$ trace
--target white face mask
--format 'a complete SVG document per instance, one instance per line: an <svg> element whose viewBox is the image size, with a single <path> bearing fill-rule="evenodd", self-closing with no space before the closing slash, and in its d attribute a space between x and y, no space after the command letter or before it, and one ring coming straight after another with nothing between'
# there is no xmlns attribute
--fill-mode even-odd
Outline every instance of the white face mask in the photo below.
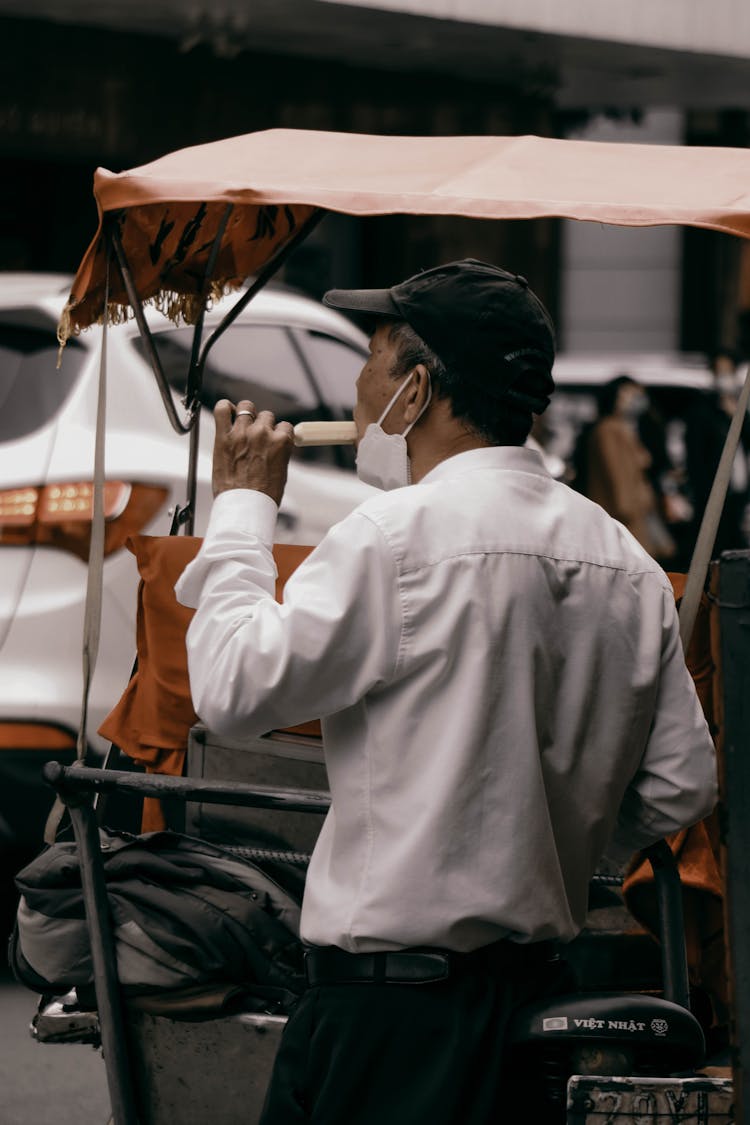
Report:
<svg viewBox="0 0 750 1125"><path fill-rule="evenodd" d="M426 410L431 400L431 384L424 406L418 415L402 434L386 434L382 427L382 423L399 397L412 379L414 372L413 370L395 393L376 423L369 424L358 446L356 461L357 476L364 482L386 491L405 486L411 483L410 465L406 440L407 435Z"/></svg>
<svg viewBox="0 0 750 1125"><path fill-rule="evenodd" d="M716 375L715 385L717 391L720 396L733 397L737 397L739 389L734 375L727 373Z"/></svg>
<svg viewBox="0 0 750 1125"><path fill-rule="evenodd" d="M645 393L639 391L629 396L623 408L623 412L625 416L631 419L636 420L648 410L649 404L649 399Z"/></svg>

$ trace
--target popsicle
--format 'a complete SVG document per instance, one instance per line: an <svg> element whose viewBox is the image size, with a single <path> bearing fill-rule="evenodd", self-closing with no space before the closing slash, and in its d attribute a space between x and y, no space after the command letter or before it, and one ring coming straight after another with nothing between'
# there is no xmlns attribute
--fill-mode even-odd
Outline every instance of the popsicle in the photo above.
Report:
<svg viewBox="0 0 750 1125"><path fill-rule="evenodd" d="M297 423L294 428L294 443L296 447L307 446L338 445L354 444L357 437L357 430L354 421L312 421Z"/></svg>

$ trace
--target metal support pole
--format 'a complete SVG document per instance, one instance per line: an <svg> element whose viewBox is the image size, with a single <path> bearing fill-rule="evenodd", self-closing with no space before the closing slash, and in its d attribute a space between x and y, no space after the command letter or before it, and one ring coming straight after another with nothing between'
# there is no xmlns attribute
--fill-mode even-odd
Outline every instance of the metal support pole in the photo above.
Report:
<svg viewBox="0 0 750 1125"><path fill-rule="evenodd" d="M201 301L200 312L194 328L184 404L189 410L198 409L204 364L201 359L201 348L204 319L214 270L228 222L233 210L233 204L229 203L226 207L219 224L207 261L200 293Z"/></svg>
<svg viewBox="0 0 750 1125"><path fill-rule="evenodd" d="M736 404L701 522L689 569L679 612L680 634L683 650L686 651L691 638L701 596L704 588L710 560L732 472L732 468L750 403L750 364Z"/></svg>
<svg viewBox="0 0 750 1125"><path fill-rule="evenodd" d="M225 316L206 341L200 359L201 368L205 363L208 353L221 336L240 314L258 292L264 287L293 251L312 231L320 222L327 212L319 208L304 222L292 236L261 269L246 291Z"/></svg>
<svg viewBox="0 0 750 1125"><path fill-rule="evenodd" d="M69 768L51 761L42 769L45 780L54 787L69 810L79 856L83 894L103 1052L112 1110L112 1125L139 1125L117 969L116 951L101 853L97 820L92 795L127 791L141 796L174 797L182 801L194 799L210 803L317 813L328 811L331 796L324 792L256 786L227 782L196 781L189 778L142 774L80 766ZM296 854L282 857L293 862L305 861L307 857Z"/></svg>
<svg viewBox="0 0 750 1125"><path fill-rule="evenodd" d="M199 400L195 404L192 428L190 432L186 498L186 502L183 508L177 508L175 513L177 525L183 527L185 535L194 535L197 492L197 472L200 438L200 415L201 405Z"/></svg>
<svg viewBox="0 0 750 1125"><path fill-rule="evenodd" d="M723 552L720 561L719 578L720 629L724 708L723 766L720 771L721 789L722 836L725 847L726 907L732 1036L733 1075L737 1125L750 1121L750 551Z"/></svg>
<svg viewBox="0 0 750 1125"><path fill-rule="evenodd" d="M690 996L688 966L685 939L681 881L675 858L668 844L663 839L645 850L654 873L660 931L661 955L664 998L690 1011Z"/></svg>
<svg viewBox="0 0 750 1125"><path fill-rule="evenodd" d="M128 793L143 797L174 798L183 801L201 801L205 803L312 813L326 812L330 806L331 800L329 793L303 789L282 788L154 774L141 774L127 771L105 770L80 766L68 768L57 762L48 762L43 768L42 773L45 780L60 792L91 793Z"/></svg>
<svg viewBox="0 0 750 1125"><path fill-rule="evenodd" d="M104 225L105 238L109 239L116 256L124 285L153 371L156 377L158 388L171 425L177 433L188 433L193 423L193 413L189 413L186 421L182 422L177 413L168 381L165 374L151 333L147 323L142 303L136 289L119 234L116 222L113 217Z"/></svg>
<svg viewBox="0 0 750 1125"><path fill-rule="evenodd" d="M192 535L194 531L197 491L197 465L199 452L201 395L204 363L200 359L203 328L210 287L215 266L229 219L233 210L233 204L228 204L220 221L207 261L201 291L201 308L194 330L184 403L188 410L192 423L190 433L186 499L185 507L176 511L177 523L184 526L185 535Z"/></svg>
<svg viewBox="0 0 750 1125"><path fill-rule="evenodd" d="M116 956L96 818L91 802L87 799L84 803L71 803L69 810L79 854L82 887L91 951L95 989L103 1052L114 1125L138 1125L138 1116L133 1093L133 1087L117 970Z"/></svg>

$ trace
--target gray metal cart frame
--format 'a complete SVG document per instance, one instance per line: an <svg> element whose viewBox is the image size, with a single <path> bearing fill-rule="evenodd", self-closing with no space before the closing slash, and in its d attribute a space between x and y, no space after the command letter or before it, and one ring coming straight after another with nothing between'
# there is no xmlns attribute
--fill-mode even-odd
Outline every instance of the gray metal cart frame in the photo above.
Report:
<svg viewBox="0 0 750 1125"><path fill-rule="evenodd" d="M69 813L80 857L83 898L91 947L95 991L101 1032L101 1038L114 1125L139 1125L131 1060L117 969L115 946L100 846L98 820L94 805L95 794L126 793L141 797L168 797L185 802L190 801L292 812L319 813L328 811L330 796L323 792L244 785L240 783L209 781L141 774L79 766L66 767L58 763L49 763L44 769L45 780L54 787Z"/></svg>

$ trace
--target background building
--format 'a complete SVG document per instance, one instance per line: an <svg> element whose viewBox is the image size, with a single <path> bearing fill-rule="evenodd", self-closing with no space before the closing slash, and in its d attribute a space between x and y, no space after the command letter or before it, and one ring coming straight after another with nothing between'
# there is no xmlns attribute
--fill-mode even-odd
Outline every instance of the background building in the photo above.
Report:
<svg viewBox="0 0 750 1125"><path fill-rule="evenodd" d="M579 0L552 6L542 0L302 0L98 0L0 0L0 268L74 270L96 225L90 177L100 163L114 171L142 163L175 148L272 126L416 134L470 133L572 135L662 143L747 144L750 101L750 7L742 0L723 0L719 8L696 0L663 0L658 6ZM525 272L556 314L564 347L708 351L737 344L741 297L739 251L732 241L707 232L668 230L629 232L557 221L484 223L453 219L404 220L397 217L360 222L328 218L313 243L289 268L313 292L329 283L386 282L442 259L469 253L511 264Z"/></svg>

